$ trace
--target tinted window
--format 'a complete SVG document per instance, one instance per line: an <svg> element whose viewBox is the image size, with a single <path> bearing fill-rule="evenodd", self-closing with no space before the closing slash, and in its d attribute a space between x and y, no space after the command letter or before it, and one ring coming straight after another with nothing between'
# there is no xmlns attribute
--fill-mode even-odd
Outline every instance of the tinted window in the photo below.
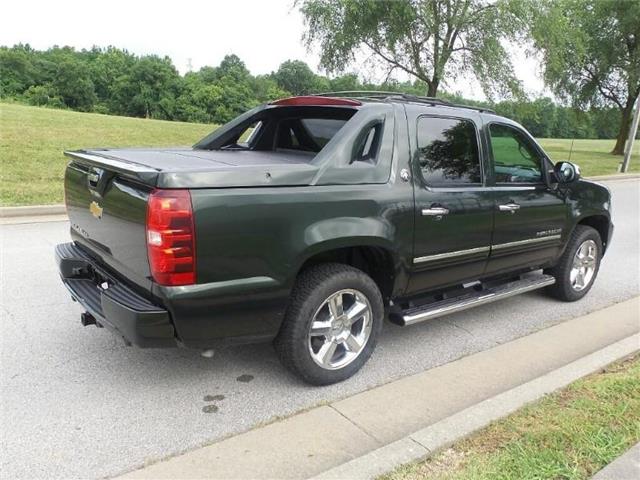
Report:
<svg viewBox="0 0 640 480"><path fill-rule="evenodd" d="M542 160L540 155L527 137L517 129L505 125L490 124L491 143L493 154L496 183L540 183L542 179L541 168Z"/></svg>
<svg viewBox="0 0 640 480"><path fill-rule="evenodd" d="M445 186L455 184L481 184L480 164L476 131L472 122L466 120L443 118L421 117L418 122L418 139L419 161L423 177L428 185Z"/></svg>
<svg viewBox="0 0 640 480"><path fill-rule="evenodd" d="M360 134L355 144L354 153L352 161L375 163L380 144L382 134L383 124L381 121L376 124L366 127Z"/></svg>
<svg viewBox="0 0 640 480"><path fill-rule="evenodd" d="M276 142L276 148L298 150L315 152L319 152L344 125L347 120L318 118L289 118L281 120L278 126L278 136Z"/></svg>
<svg viewBox="0 0 640 480"><path fill-rule="evenodd" d="M316 143L322 147L324 147L331 139L342 127L346 122L346 120L328 119L311 118L307 119L302 119L301 122L303 126Z"/></svg>

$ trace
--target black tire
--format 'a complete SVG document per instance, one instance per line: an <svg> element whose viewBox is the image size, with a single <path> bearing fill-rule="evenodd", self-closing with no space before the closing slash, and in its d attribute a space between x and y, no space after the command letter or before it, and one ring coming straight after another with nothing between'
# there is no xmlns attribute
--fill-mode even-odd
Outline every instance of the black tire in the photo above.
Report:
<svg viewBox="0 0 640 480"><path fill-rule="evenodd" d="M602 241L598 232L594 228L582 225L577 225L573 231L563 254L555 266L544 272L556 277L556 284L547 287L547 292L552 296L563 301L570 302L576 301L584 297L592 287L594 283L598 273L603 251ZM583 289L578 290L572 285L571 272L576 254L578 250L583 244L590 240L596 244L595 269L588 283Z"/></svg>
<svg viewBox="0 0 640 480"><path fill-rule="evenodd" d="M327 385L342 381L354 375L366 362L372 354L382 327L384 312L382 296L375 282L362 271L344 264L326 263L309 268L300 274L293 289L290 301L279 333L273 344L283 365L307 382L314 385ZM370 306L372 324L368 339L355 359L343 367L331 370L319 366L313 359L310 350L309 333L314 316L330 296L347 289L356 290L365 296Z"/></svg>

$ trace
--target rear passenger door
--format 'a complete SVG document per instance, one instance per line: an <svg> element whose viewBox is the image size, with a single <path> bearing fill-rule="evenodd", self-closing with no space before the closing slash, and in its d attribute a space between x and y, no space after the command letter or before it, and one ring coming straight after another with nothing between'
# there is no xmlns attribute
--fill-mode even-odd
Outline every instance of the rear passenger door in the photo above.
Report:
<svg viewBox="0 0 640 480"><path fill-rule="evenodd" d="M479 135L481 124L479 114L470 111L470 116L464 118L452 116L423 115L418 117L415 125L416 131L413 159L413 170L415 201L414 252L408 294L475 279L483 274L490 249L493 217L493 203L492 192L484 186L485 173L482 162L482 148Z"/></svg>
<svg viewBox="0 0 640 480"><path fill-rule="evenodd" d="M536 266L554 258L560 253L561 239L567 219L567 206L558 189L549 189L546 177L550 164L542 151L526 132L514 125L490 121L485 128L491 155L491 174L495 199L495 223L490 260L487 267L487 274L491 274L523 267Z"/></svg>

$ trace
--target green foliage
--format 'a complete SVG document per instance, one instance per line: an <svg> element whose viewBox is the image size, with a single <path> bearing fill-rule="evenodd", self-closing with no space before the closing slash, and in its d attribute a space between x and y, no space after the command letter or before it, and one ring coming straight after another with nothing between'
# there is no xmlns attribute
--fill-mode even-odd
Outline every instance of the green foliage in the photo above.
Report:
<svg viewBox="0 0 640 480"><path fill-rule="evenodd" d="M180 76L168 57L162 58L155 56L147 56L137 61L127 73L116 78L112 87L110 103L111 110L116 114L139 117L165 119L174 119L175 97L178 92Z"/></svg>
<svg viewBox="0 0 640 480"><path fill-rule="evenodd" d="M86 64L80 62L72 57L70 57L61 61L57 66L54 79L51 86L62 100L66 106L79 111L91 111L96 99L93 82L90 77L90 72Z"/></svg>
<svg viewBox="0 0 640 480"><path fill-rule="evenodd" d="M575 106L616 107L621 111L616 145L613 153L621 154L628 135L633 104L640 94L640 3L636 0L545 0L541 2L530 0L534 6L532 10L535 14L530 28L535 47L542 56L545 80L557 95L572 102Z"/></svg>
<svg viewBox="0 0 640 480"><path fill-rule="evenodd" d="M52 108L66 108L63 99L58 96L56 91L52 87L43 85L31 85L24 94L25 98L30 105L37 106L44 106Z"/></svg>
<svg viewBox="0 0 640 480"><path fill-rule="evenodd" d="M392 71L398 69L424 82L428 87L425 93L429 96L436 96L441 82L455 78L462 74L473 74L480 83L489 99L495 94L520 93L520 84L514 77L508 54L500 41L507 39L516 39L523 28L519 1L505 0L450 0L446 2L435 0L399 0L388 2L373 0L301 0L300 9L307 23L307 42L320 45L322 65L331 71L342 71L347 63L364 49L372 54Z"/></svg>
<svg viewBox="0 0 640 480"><path fill-rule="evenodd" d="M304 95L323 90L324 85L320 85L320 80L317 75L313 72L305 62L298 60L289 60L282 63L277 71L272 75L280 88L294 95Z"/></svg>
<svg viewBox="0 0 640 480"><path fill-rule="evenodd" d="M256 105L292 95L327 91L382 90L421 95L429 88L425 81L399 82L391 78L380 85L362 82L355 73L346 73L330 79L316 74L301 60L285 60L274 73L253 76L237 55L227 55L218 66L207 66L183 76L179 74L169 58L152 55L139 57L113 47L77 51L69 47L55 47L45 51L32 50L27 44L0 48L0 97L14 99L32 105L118 115L203 123L224 123ZM548 97L533 101L511 100L495 104L473 101L442 91L438 96L454 102L488 107L521 123L537 137L572 138L612 138L620 121L620 110L612 107L593 108L586 112L556 105Z"/></svg>

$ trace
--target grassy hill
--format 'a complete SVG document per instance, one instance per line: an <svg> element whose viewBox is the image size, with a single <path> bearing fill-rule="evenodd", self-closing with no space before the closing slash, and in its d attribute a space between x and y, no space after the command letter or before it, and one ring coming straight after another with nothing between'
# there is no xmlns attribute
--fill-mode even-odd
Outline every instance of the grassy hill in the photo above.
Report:
<svg viewBox="0 0 640 480"><path fill-rule="evenodd" d="M68 159L62 155L62 151L90 147L192 145L216 127L210 125L150 120L32 107L15 104L0 103L0 205L20 205L62 203L63 197L63 172Z"/></svg>
<svg viewBox="0 0 640 480"><path fill-rule="evenodd" d="M39 108L15 104L0 103L0 205L21 205L61 203L63 198L62 180L66 159L62 154L63 150L91 147L191 145L211 131L216 126L140 119ZM613 147L613 140L575 140L571 160L581 165L583 176L615 173L621 157L614 157L608 153ZM567 160L572 140L561 139L540 139L542 145L555 161ZM640 142L636 142L632 164L632 171L640 171Z"/></svg>

